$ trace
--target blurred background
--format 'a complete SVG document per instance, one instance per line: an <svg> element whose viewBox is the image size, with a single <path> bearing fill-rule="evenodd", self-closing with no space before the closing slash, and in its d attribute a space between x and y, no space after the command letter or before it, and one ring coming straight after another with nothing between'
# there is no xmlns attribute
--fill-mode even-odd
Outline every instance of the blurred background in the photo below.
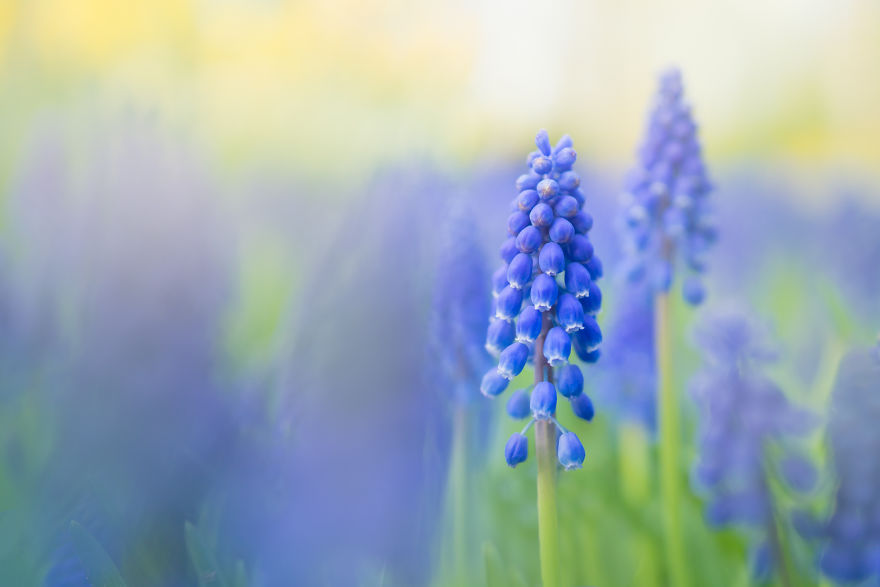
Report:
<svg viewBox="0 0 880 587"><path fill-rule="evenodd" d="M708 282L710 299L746 305L770 327L782 353L771 373L789 396L824 417L840 359L850 348L871 346L880 326L880 5L872 0L615 2L248 0L122 2L115 0L5 0L0 3L0 389L0 585L85 585L121 579L130 585L310 585L537 584L533 469L507 469L501 447L515 425L501 418L502 407L474 393L480 383L437 368L453 337L448 320L475 321L483 339L493 270L515 186L538 128L572 136L595 230L591 234L608 276L601 324L609 337L622 287L612 276L622 248L615 227L624 174L633 163L660 70L680 67L712 178L721 234ZM589 463L559 488L572 505L561 513L571 548L571 585L643 585L630 562L655 533L656 502L632 507L617 496L620 476L630 470L620 429L628 410L613 377L599 370L587 382L596 395L597 421L579 430ZM750 584L748 540L735 530L709 534L696 490L688 509L690 541L705 545L700 585ZM700 360L689 333L701 314L681 306L677 313L676 381L683 393ZM824 432L818 431L809 451L826 481L811 494L813 514L828 516L834 486ZM465 216L468 269L447 271L451 209ZM443 312L444 286L470 278L469 310ZM466 524L466 581L448 571L456 525ZM795 549L804 577L817 584L816 549L805 542ZM450 479L464 475L469 514L456 517ZM483 355L474 360L480 375L491 362Z"/></svg>

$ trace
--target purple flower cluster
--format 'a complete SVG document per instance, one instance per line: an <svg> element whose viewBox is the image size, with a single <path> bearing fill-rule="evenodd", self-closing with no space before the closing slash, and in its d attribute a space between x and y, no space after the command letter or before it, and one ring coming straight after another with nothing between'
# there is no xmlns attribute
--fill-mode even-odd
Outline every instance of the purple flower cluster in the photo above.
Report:
<svg viewBox="0 0 880 587"><path fill-rule="evenodd" d="M656 430L656 363L654 351L654 321L653 298L648 287L622 287L612 311L608 333L603 346L603 359L599 369L597 384L602 403L611 407L619 417L639 424L652 433Z"/></svg>
<svg viewBox="0 0 880 587"><path fill-rule="evenodd" d="M736 524L751 527L760 538L755 546L756 560L763 561L764 572L772 566L776 547L773 543L776 530L770 479L779 477L795 492L809 492L817 482L817 471L791 441L811 431L815 424L815 415L792 404L779 387L762 373L764 367L775 360L776 352L769 343L765 329L751 319L749 313L738 310L724 310L708 316L697 332L697 340L704 355L704 366L693 381L692 392L699 411L699 456L694 472L695 482L709 500L706 514L709 522L720 526Z"/></svg>
<svg viewBox="0 0 880 587"><path fill-rule="evenodd" d="M880 414L880 346L871 349L851 351L842 361L832 395L829 429L832 465L838 481L832 514L820 531L824 544L820 559L820 567L823 573L838 581L851 582L880 577L880 462L876 457L880 449L880 434L876 428Z"/></svg>
<svg viewBox="0 0 880 587"><path fill-rule="evenodd" d="M454 403L465 404L479 396L475 391L475 382L479 381L489 361L484 345L485 318L489 305L490 296L487 280L489 272L478 238L479 233L474 218L463 202L457 201L451 203L440 231L434 284L431 323L432 342L430 346L431 362L438 371L436 378L440 387L450 393Z"/></svg>
<svg viewBox="0 0 880 587"><path fill-rule="evenodd" d="M650 114L644 141L638 152L636 165L627 178L623 197L621 222L627 258L625 265L628 279L635 283L647 281L655 291L666 292L671 288L676 268L676 259L680 258L687 275L682 287L684 299L694 305L700 304L706 296L700 276L706 269L705 254L716 239L717 230L710 218L708 195L712 188L704 164L690 105L685 103L681 75L677 69L662 74L656 101Z"/></svg>
<svg viewBox="0 0 880 587"><path fill-rule="evenodd" d="M570 401L574 414L589 421L593 416L592 402L583 392L584 379L579 367L568 362L572 349L585 362L596 362L602 335L595 317L601 306L601 291L595 282L603 272L588 235L594 219L582 209L585 198L579 187L580 177L571 169L577 157L569 137L565 136L552 148L546 131L542 130L536 136L537 151L531 152L526 160L531 170L517 179L518 196L513 200L508 221L508 237L499 250L503 263L493 276L494 309L486 339L486 348L498 358L498 366L485 373L481 386L482 394L492 397L501 394L529 362L534 363L537 371L536 384L530 393L521 389L511 396L506 410L514 418L532 417L528 425L539 419L555 419L557 392ZM560 428L562 433L557 444L557 455L561 464L568 469L580 467L584 459L584 450L577 436ZM505 450L507 463L513 467L527 459L528 445L524 431L511 437Z"/></svg>

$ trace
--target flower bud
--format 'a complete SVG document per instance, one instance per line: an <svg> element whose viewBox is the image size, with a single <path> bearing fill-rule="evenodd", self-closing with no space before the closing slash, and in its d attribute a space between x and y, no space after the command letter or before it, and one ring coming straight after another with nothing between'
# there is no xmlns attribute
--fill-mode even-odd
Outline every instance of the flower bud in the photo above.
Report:
<svg viewBox="0 0 880 587"><path fill-rule="evenodd" d="M529 215L530 220L533 226L538 227L549 227L552 223L555 217L553 208L545 202L538 202L532 209Z"/></svg>
<svg viewBox="0 0 880 587"><path fill-rule="evenodd" d="M519 176L516 181L516 187L519 192L530 189L534 189L541 180L541 176L531 172L530 173Z"/></svg>
<svg viewBox="0 0 880 587"><path fill-rule="evenodd" d="M587 237L579 234L574 234L568 244L568 255L570 260L578 262L583 262L587 261L593 256L594 248L592 244Z"/></svg>
<svg viewBox="0 0 880 587"><path fill-rule="evenodd" d="M580 393L582 394L570 398L571 407L573 412L577 417L586 421L591 421L594 416L594 407L591 400L585 393Z"/></svg>
<svg viewBox="0 0 880 587"><path fill-rule="evenodd" d="M580 184L580 177L575 171L565 171L560 176L558 181L561 188L568 192L572 192L578 188Z"/></svg>
<svg viewBox="0 0 880 587"><path fill-rule="evenodd" d="M530 224L529 215L520 210L517 210L508 217L508 233L513 236L518 235L520 231Z"/></svg>
<svg viewBox="0 0 880 587"><path fill-rule="evenodd" d="M541 129L536 136L536 145L540 151L544 156L549 156L552 154L551 147L549 139L549 135L545 129Z"/></svg>
<svg viewBox="0 0 880 587"><path fill-rule="evenodd" d="M491 368L484 376L482 380L480 390L482 394L488 397L494 397L502 393L507 387L509 383L509 380L500 374L496 368Z"/></svg>
<svg viewBox="0 0 880 587"><path fill-rule="evenodd" d="M591 215L583 211L578 211L574 216L569 219L578 234L585 234L590 231L593 225L593 219Z"/></svg>
<svg viewBox="0 0 880 587"><path fill-rule="evenodd" d="M572 398L581 395L583 391L584 381L583 375L579 367L573 364L569 364L561 367L557 370L556 377L556 385L559 393L568 398Z"/></svg>
<svg viewBox="0 0 880 587"><path fill-rule="evenodd" d="M516 239L516 245L518 250L523 253L532 253L538 250L541 245L543 240L543 236L538 228L530 225L524 228L518 235Z"/></svg>
<svg viewBox="0 0 880 587"><path fill-rule="evenodd" d="M540 333L542 325L542 314L533 306L527 306L520 314L516 321L515 338L518 342L529 343L534 342L537 337Z"/></svg>
<svg viewBox="0 0 880 587"><path fill-rule="evenodd" d="M529 393L523 389L519 389L512 393L506 404L506 411L511 418L518 419L526 419L531 413Z"/></svg>
<svg viewBox="0 0 880 587"><path fill-rule="evenodd" d="M504 288L508 285L507 276L508 269L506 264L501 266L493 273L492 280L492 294L497 297Z"/></svg>
<svg viewBox="0 0 880 587"><path fill-rule="evenodd" d="M531 256L523 253L518 253L513 259L510 264L507 271L507 280L510 286L517 289L522 289L530 281L532 272L532 260Z"/></svg>
<svg viewBox="0 0 880 587"><path fill-rule="evenodd" d="M564 293L559 296L557 306L557 323L569 333L580 330L584 327L585 315L581 304L571 293Z"/></svg>
<svg viewBox="0 0 880 587"><path fill-rule="evenodd" d="M601 330L594 316L592 315L585 315L583 322L583 329L579 334L579 338L589 351L598 347L602 341L602 335Z"/></svg>
<svg viewBox="0 0 880 587"><path fill-rule="evenodd" d="M541 199L546 200L556 196L559 192L559 184L553 179L547 178L542 180L538 183L536 188Z"/></svg>
<svg viewBox="0 0 880 587"><path fill-rule="evenodd" d="M531 394L530 403L531 412L536 419L547 419L555 413L557 400L557 396L556 391L552 383L544 381L536 384Z"/></svg>
<svg viewBox="0 0 880 587"><path fill-rule="evenodd" d="M531 289L531 299L532 303L537 310L544 311L548 311L556 303L558 292L558 287L554 278L544 273L539 273L533 282Z"/></svg>
<svg viewBox="0 0 880 587"><path fill-rule="evenodd" d="M526 363L529 353L529 348L525 344L518 342L514 342L502 351L497 369L500 374L508 379L512 379L521 373Z"/></svg>
<svg viewBox="0 0 880 587"><path fill-rule="evenodd" d="M517 198L517 206L519 210L526 213L530 212L540 199L536 190L525 190L520 193Z"/></svg>
<svg viewBox="0 0 880 587"><path fill-rule="evenodd" d="M603 275L603 266L601 260L594 254L589 260L585 262L585 266L589 272L592 280L596 280L600 279Z"/></svg>
<svg viewBox="0 0 880 587"><path fill-rule="evenodd" d="M519 252L516 246L516 241L515 237L508 237L501 246L499 252L501 257L505 264L509 264L518 252Z"/></svg>
<svg viewBox="0 0 880 587"><path fill-rule="evenodd" d="M543 245L540 251L538 259L539 263L539 268L550 276L554 276L562 271L565 267L565 255L560 245L554 242L548 242Z"/></svg>
<svg viewBox="0 0 880 587"><path fill-rule="evenodd" d="M496 299L496 318L507 320L513 320L519 312L522 302L522 290L514 288L508 285L499 295Z"/></svg>
<svg viewBox="0 0 880 587"><path fill-rule="evenodd" d="M527 460L528 454L528 441L526 437L519 433L514 433L509 439L505 447L505 459L507 463L511 468L515 468L519 464Z"/></svg>
<svg viewBox="0 0 880 587"><path fill-rule="evenodd" d="M589 292L588 297L580 298L585 314L594 315L598 313L601 308L602 300L602 293L595 281L592 281L589 286Z"/></svg>
<svg viewBox="0 0 880 587"><path fill-rule="evenodd" d="M562 434L557 441L557 456L560 464L567 470L571 470L581 468L585 458L585 452L583 446L577 436L572 432L569 431Z"/></svg>
<svg viewBox="0 0 880 587"><path fill-rule="evenodd" d="M488 351L495 356L497 356L514 341L515 330L513 323L506 320L496 318L492 320L488 328L485 346Z"/></svg>
<svg viewBox="0 0 880 587"><path fill-rule="evenodd" d="M571 338L561 327L554 327L548 333L543 346L543 353L548 362L552 366L559 366L566 363L571 351Z"/></svg>
<svg viewBox="0 0 880 587"><path fill-rule="evenodd" d="M694 276L686 278L682 287L682 292L684 300L689 304L693 306L701 305L705 298L705 289L700 279Z"/></svg>
<svg viewBox="0 0 880 587"><path fill-rule="evenodd" d="M556 215L570 219L578 213L580 207L577 201L573 196L566 195L559 198L554 207Z"/></svg>
<svg viewBox="0 0 880 587"><path fill-rule="evenodd" d="M589 273L585 266L579 263L569 263L565 269L564 281L566 290L572 294L577 298L584 298L589 295L592 282L590 278Z"/></svg>
<svg viewBox="0 0 880 587"><path fill-rule="evenodd" d="M549 236L552 241L559 243L566 243L570 241L575 234L574 226L565 218L557 217L551 226L549 232Z"/></svg>
<svg viewBox="0 0 880 587"><path fill-rule="evenodd" d="M576 152L570 147L566 147L559 151L556 156L556 162L557 168L561 171L570 169L576 160L577 156Z"/></svg>
<svg viewBox="0 0 880 587"><path fill-rule="evenodd" d="M553 162L550 157L544 156L539 156L534 159L531 163L532 169L536 174L543 175L548 173L552 170L553 166Z"/></svg>

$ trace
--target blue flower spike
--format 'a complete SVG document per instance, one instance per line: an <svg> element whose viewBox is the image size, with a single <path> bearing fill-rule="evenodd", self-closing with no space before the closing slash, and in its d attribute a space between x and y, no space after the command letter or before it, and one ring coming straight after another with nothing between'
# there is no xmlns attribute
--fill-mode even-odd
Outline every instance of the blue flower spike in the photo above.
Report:
<svg viewBox="0 0 880 587"><path fill-rule="evenodd" d="M775 540L774 533L767 530L776 524L775 517L781 512L773 491L773 479L782 479L795 494L811 491L815 476L812 465L795 446L799 438L813 429L816 416L792 403L783 392L764 372L768 364L773 362L777 353L769 340L768 329L754 319L750 310L727 307L705 315L696 333L696 340L703 354L705 364L693 381L691 389L700 417L698 425L698 459L693 471L694 485L707 498L706 517L713 526L739 525L750 529L754 548L768 540ZM781 568L785 560L771 560L771 568ZM778 449L769 452L770 445Z"/></svg>
<svg viewBox="0 0 880 587"><path fill-rule="evenodd" d="M701 304L706 296L701 277L706 267L704 256L717 237L709 195L713 188L702 159L702 151L690 107L684 97L682 77L678 70L673 69L661 75L656 99L648 120L643 142L637 154L636 164L627 177L621 208L620 225L627 257L623 265L630 268L626 275L633 284L646 282L656 293L666 292L672 287L676 271L686 271L686 277L682 283L682 295L686 302L695 306Z"/></svg>
<svg viewBox="0 0 880 587"><path fill-rule="evenodd" d="M873 524L867 519L866 511L878 512L880 488L876 456L880 450L880 437L876 430L880 409L877 392L880 387L880 339L874 348L851 350L841 361L831 398L831 407L828 428L833 468L837 481L832 513L816 533L824 540L820 550L819 567L823 574L841 584L858 584L871 578L875 581L880 574L880 557L876 546L880 541L880 515L873 513Z"/></svg>
<svg viewBox="0 0 880 587"><path fill-rule="evenodd" d="M572 168L578 158L569 136L564 136L552 147L547 131L542 130L535 136L536 149L525 158L529 169L516 180L517 195L513 200L506 228L508 234L499 251L503 264L493 275L494 313L487 332L486 348L498 359L498 365L484 376L480 391L488 397L499 396L528 365L534 366L535 384L529 389L518 389L512 393L506 405L507 414L514 419L529 419L524 429L510 438L505 449L506 462L513 467L525 461L528 453L526 435L531 425L541 420L542 430L557 430L557 456L560 466L568 470L580 468L584 460L584 448L575 434L564 429L556 419L558 393L569 400L574 416L590 422L594 415L593 401L584 393L584 376L579 365L571 363L573 350L584 363L595 363L600 357L598 347L603 337L595 317L601 308L602 294L596 281L602 277L602 265L588 234L593 228L593 217L582 208L587 200L578 172Z"/></svg>

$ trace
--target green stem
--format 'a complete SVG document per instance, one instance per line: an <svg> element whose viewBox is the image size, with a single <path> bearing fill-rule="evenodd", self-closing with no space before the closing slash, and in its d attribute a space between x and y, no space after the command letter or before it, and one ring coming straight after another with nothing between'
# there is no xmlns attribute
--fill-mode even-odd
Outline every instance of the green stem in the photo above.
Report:
<svg viewBox="0 0 880 587"><path fill-rule="evenodd" d="M559 573L558 525L556 498L556 429L552 421L542 420L535 425L536 455L538 468L537 485L537 496L539 551L543 587L556 587L560 586ZM544 312L542 318L542 331L536 340L534 354L535 368L535 384L545 380L552 381L552 371L547 363L543 353L544 340L551 327L551 321L548 312Z"/></svg>
<svg viewBox="0 0 880 587"><path fill-rule="evenodd" d="M785 546L784 532L780 522L773 489L770 447L765 444L763 452L764 486L770 505L770 516L767 523L768 537L773 558L776 563L775 567L778 571L780 581L783 587L793 587L794 583L791 562L788 556L788 551Z"/></svg>
<svg viewBox="0 0 880 587"><path fill-rule="evenodd" d="M663 517L665 538L664 543L669 570L669 584L678 587L685 587L689 584L684 556L684 547L681 523L680 458L680 431L678 398L672 383L670 312L670 302L667 294L658 294L655 299L655 348L659 388L657 400L659 404L660 460L660 485L663 504Z"/></svg>
<svg viewBox="0 0 880 587"><path fill-rule="evenodd" d="M466 580L467 572L466 520L467 490L467 414L464 407L458 406L454 414L453 425L453 460L451 468L452 526L452 565L456 585Z"/></svg>
<svg viewBox="0 0 880 587"><path fill-rule="evenodd" d="M631 508L636 509L644 506L651 494L651 483L650 450L648 437L644 427L633 422L622 422L618 428L619 456L619 468L621 491L626 502Z"/></svg>
<svg viewBox="0 0 880 587"><path fill-rule="evenodd" d="M558 526L556 496L556 431L552 422L545 420L536 423L536 448L538 463L537 498L541 570L543 587L559 587L558 534Z"/></svg>
<svg viewBox="0 0 880 587"><path fill-rule="evenodd" d="M794 583L792 577L790 562L788 558L786 550L783 545L780 528L774 511L769 522L769 526L768 530L770 537L774 558L777 562L776 568L778 568L780 581L784 587L793 587Z"/></svg>
<svg viewBox="0 0 880 587"><path fill-rule="evenodd" d="M650 447L647 433L644 426L630 421L621 422L618 430L619 438L619 451L620 485L621 493L629 509L634 512L641 512L646 506L652 493L652 477L650 461ZM650 538L643 526L635 529L630 542L637 562L636 580L639 587L653 587L657 585L659 556L657 543Z"/></svg>

